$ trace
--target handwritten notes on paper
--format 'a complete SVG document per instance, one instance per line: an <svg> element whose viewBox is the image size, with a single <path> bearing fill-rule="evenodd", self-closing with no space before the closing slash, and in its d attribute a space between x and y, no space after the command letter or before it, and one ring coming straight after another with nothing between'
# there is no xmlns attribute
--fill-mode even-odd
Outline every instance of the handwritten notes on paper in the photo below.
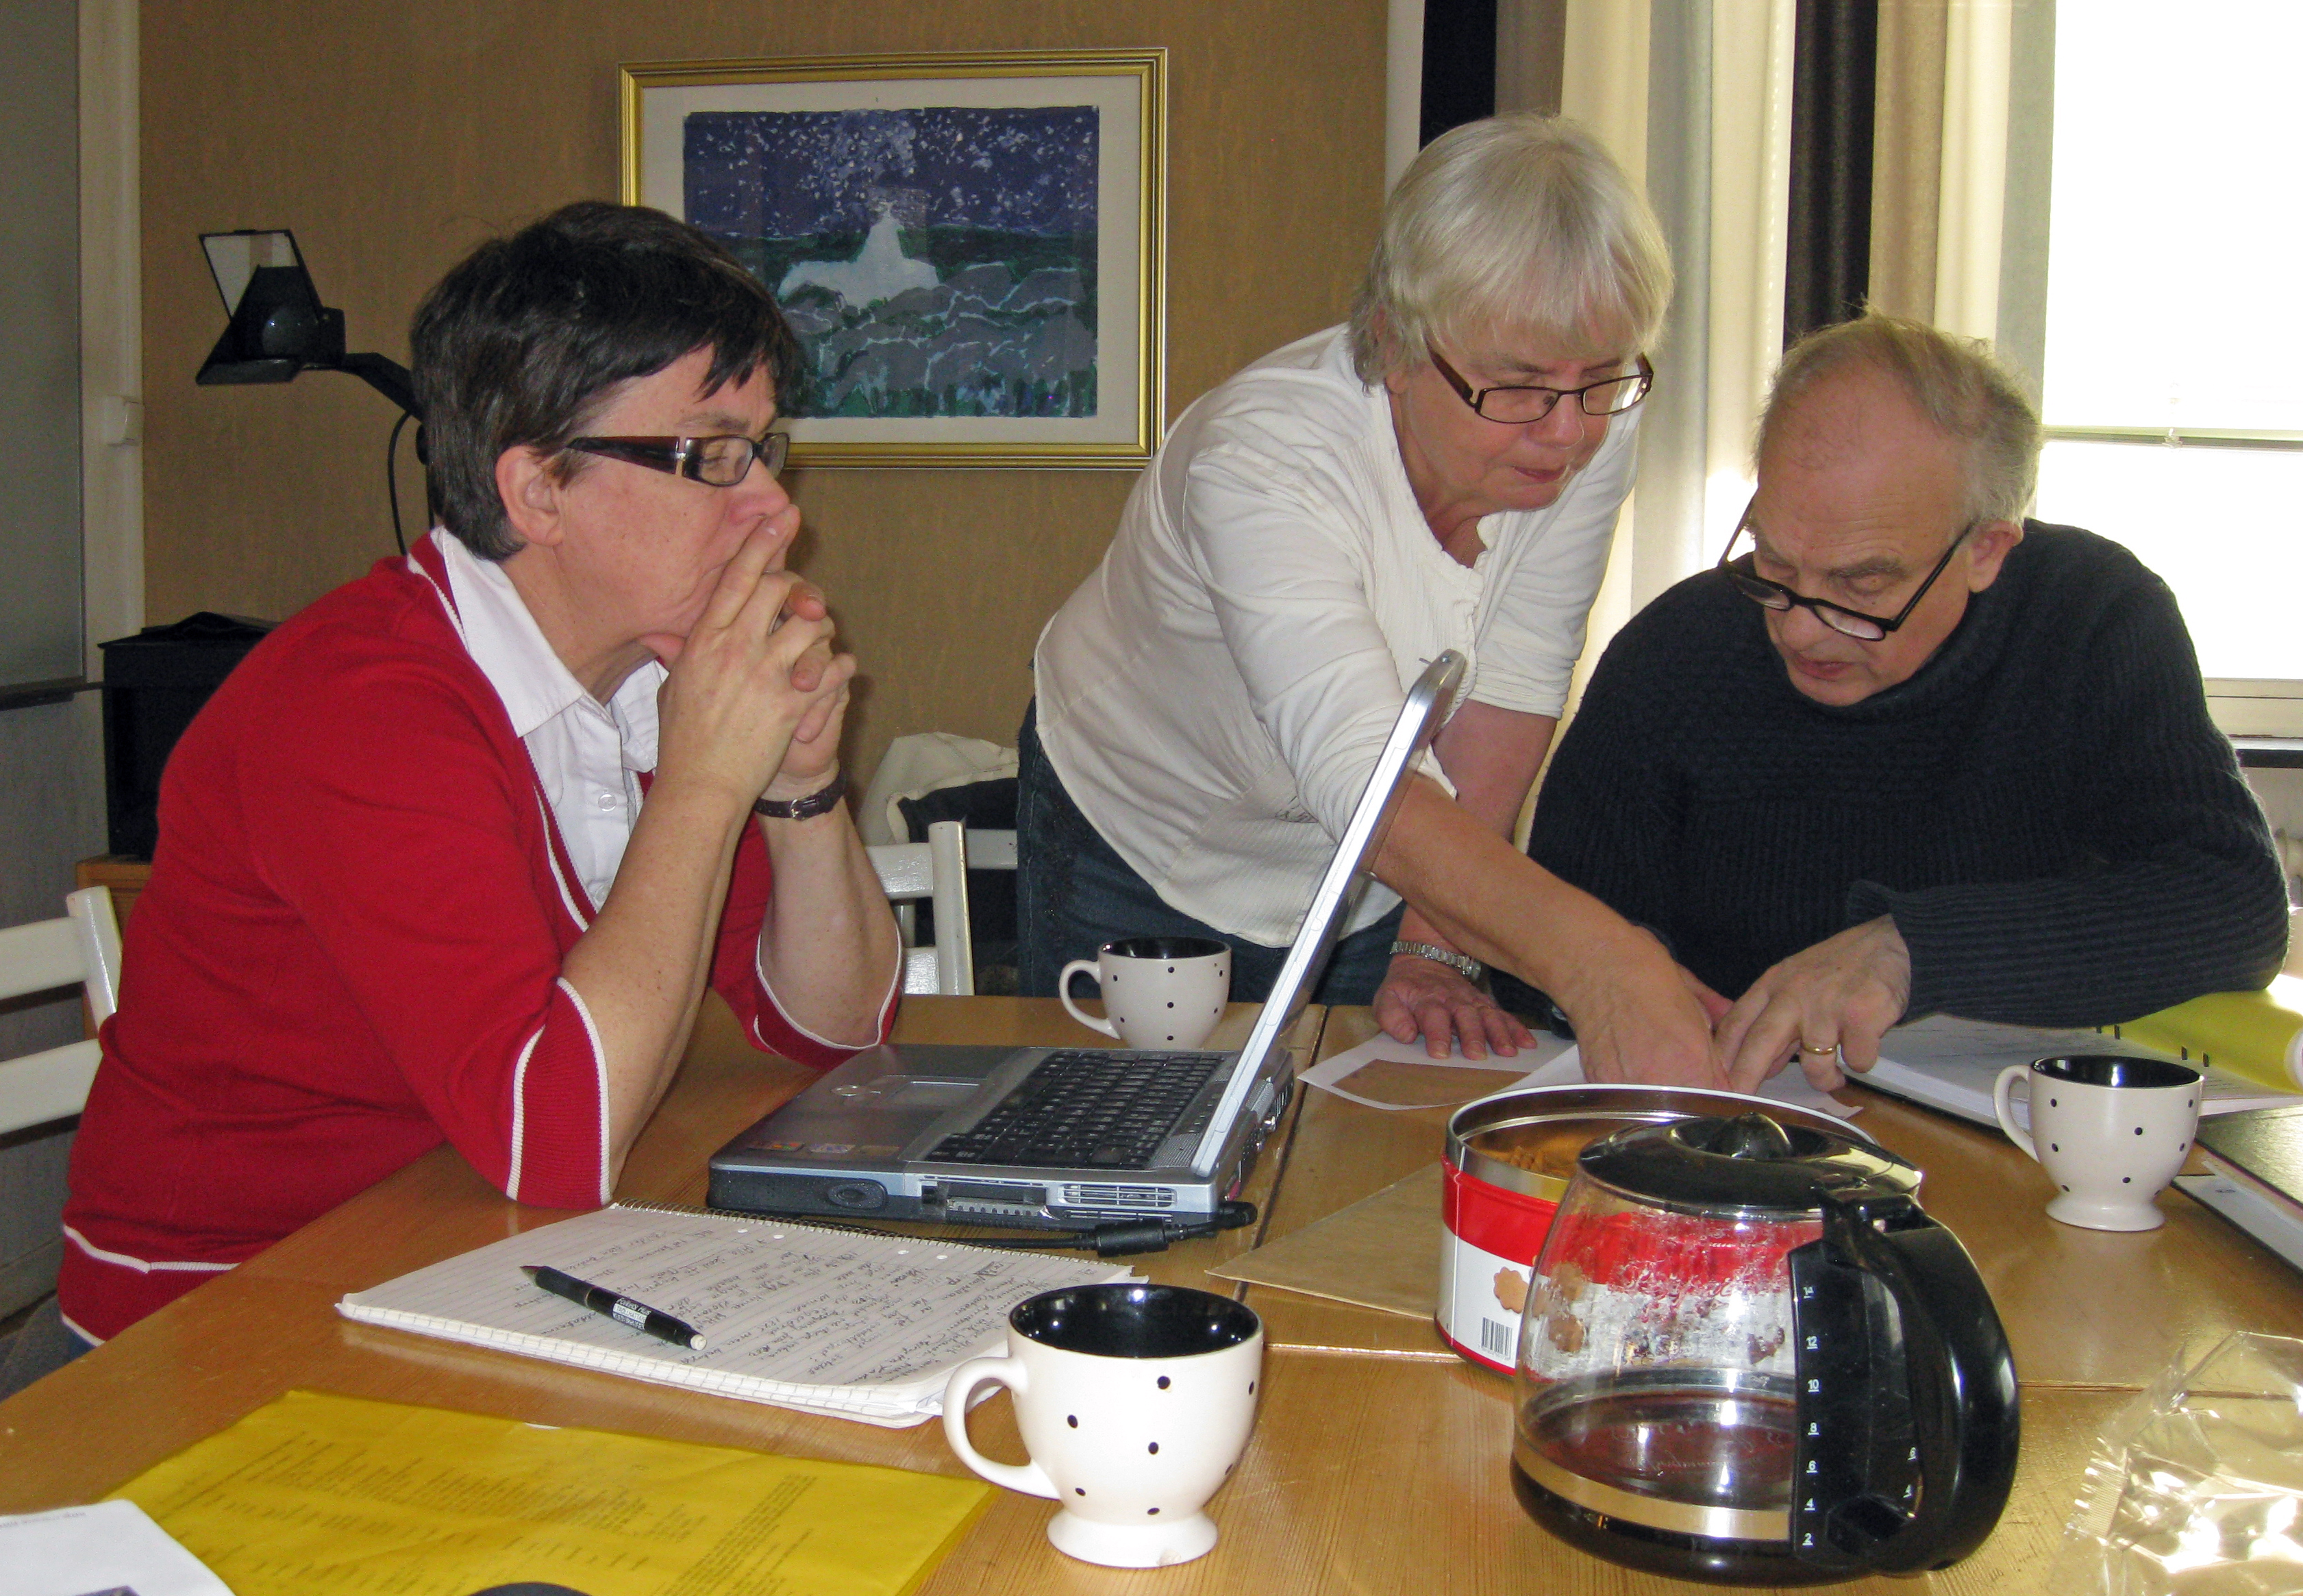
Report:
<svg viewBox="0 0 2303 1596"><path fill-rule="evenodd" d="M240 1596L458 1596L502 1583L551 1581L597 1596L893 1596L912 1587L979 1514L991 1491L976 1481L783 1457L294 1391L139 1476L114 1494L137 1503Z"/></svg>
<svg viewBox="0 0 2303 1596"><path fill-rule="evenodd" d="M944 1376L954 1364L1001 1346L1006 1315L1014 1304L1045 1289L1128 1278L1126 1268L897 1236L857 1235L775 1220L614 1206L488 1246L343 1299L340 1309L350 1317L654 1381L883 1423L913 1424L938 1413ZM708 1346L695 1351L652 1338L541 1290L519 1273L521 1264L547 1264L685 1320L704 1334Z"/></svg>

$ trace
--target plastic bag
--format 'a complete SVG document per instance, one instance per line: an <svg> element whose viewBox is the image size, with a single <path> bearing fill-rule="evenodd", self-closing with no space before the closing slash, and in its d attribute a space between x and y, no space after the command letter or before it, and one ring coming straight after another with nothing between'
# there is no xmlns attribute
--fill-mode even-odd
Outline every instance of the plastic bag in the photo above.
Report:
<svg viewBox="0 0 2303 1596"><path fill-rule="evenodd" d="M2105 1427L2046 1585L2055 1596L2263 1596L2303 1592L2303 1339L2245 1333L2231 1336L2192 1368L2171 1371Z"/></svg>

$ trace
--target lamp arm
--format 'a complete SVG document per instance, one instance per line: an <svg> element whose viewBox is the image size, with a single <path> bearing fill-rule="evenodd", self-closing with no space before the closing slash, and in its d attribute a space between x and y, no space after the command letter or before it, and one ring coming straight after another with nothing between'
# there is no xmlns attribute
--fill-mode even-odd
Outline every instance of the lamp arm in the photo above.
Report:
<svg viewBox="0 0 2303 1596"><path fill-rule="evenodd" d="M412 376L407 368L386 358L375 353L353 353L345 355L335 367L360 377L409 415L421 421L422 415L412 384Z"/></svg>

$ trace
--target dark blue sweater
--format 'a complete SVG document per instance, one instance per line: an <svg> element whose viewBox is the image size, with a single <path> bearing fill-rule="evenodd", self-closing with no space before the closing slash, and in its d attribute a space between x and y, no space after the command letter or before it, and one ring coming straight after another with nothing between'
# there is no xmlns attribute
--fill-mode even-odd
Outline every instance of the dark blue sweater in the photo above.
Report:
<svg viewBox="0 0 2303 1596"><path fill-rule="evenodd" d="M1530 855L1662 937L1689 970L1732 998L1777 960L1852 925L1891 913L1913 957L1912 1018L1936 1011L2027 1025L2090 1025L2128 1019L2208 992L2262 986L2278 969L2287 938L2283 882L2263 815L2207 712L2194 653L2171 592L2122 546L2077 528L2035 524L1936 655L1911 679L1843 709L1817 705L1793 688L1755 605L1711 571L1677 584L1635 617L1607 650L1539 794ZM1528 988L1499 975L1506 1007L1531 1008Z"/></svg>

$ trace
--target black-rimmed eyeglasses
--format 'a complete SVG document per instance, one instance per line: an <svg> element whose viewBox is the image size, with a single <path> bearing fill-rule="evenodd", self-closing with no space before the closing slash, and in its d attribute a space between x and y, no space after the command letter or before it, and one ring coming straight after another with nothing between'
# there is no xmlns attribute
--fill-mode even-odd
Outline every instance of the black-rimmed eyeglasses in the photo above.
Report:
<svg viewBox="0 0 2303 1596"><path fill-rule="evenodd" d="M771 478L780 474L789 451L789 435L774 431L760 440L737 434L705 436L582 437L570 440L568 449L626 461L719 487L733 487L745 480L756 459Z"/></svg>
<svg viewBox="0 0 2303 1596"><path fill-rule="evenodd" d="M1808 608L1824 625L1859 640L1879 641L1900 629L1947 567L1953 553L1982 521L1970 521L1953 536L1939 561L1892 619L1874 616L1820 599L1805 596L1756 573L1754 553L1732 559L1736 543L1749 528L1749 504L1720 559L1718 568L1741 593L1764 607L1783 613L1796 606Z"/></svg>
<svg viewBox="0 0 2303 1596"><path fill-rule="evenodd" d="M1568 389L1535 385L1499 385L1477 390L1435 350L1427 344L1427 351L1437 371L1463 401L1485 419L1518 426L1544 419L1564 398L1575 397L1585 415L1607 416L1625 411L1641 402L1652 386L1655 372L1645 355L1639 356L1636 372Z"/></svg>

